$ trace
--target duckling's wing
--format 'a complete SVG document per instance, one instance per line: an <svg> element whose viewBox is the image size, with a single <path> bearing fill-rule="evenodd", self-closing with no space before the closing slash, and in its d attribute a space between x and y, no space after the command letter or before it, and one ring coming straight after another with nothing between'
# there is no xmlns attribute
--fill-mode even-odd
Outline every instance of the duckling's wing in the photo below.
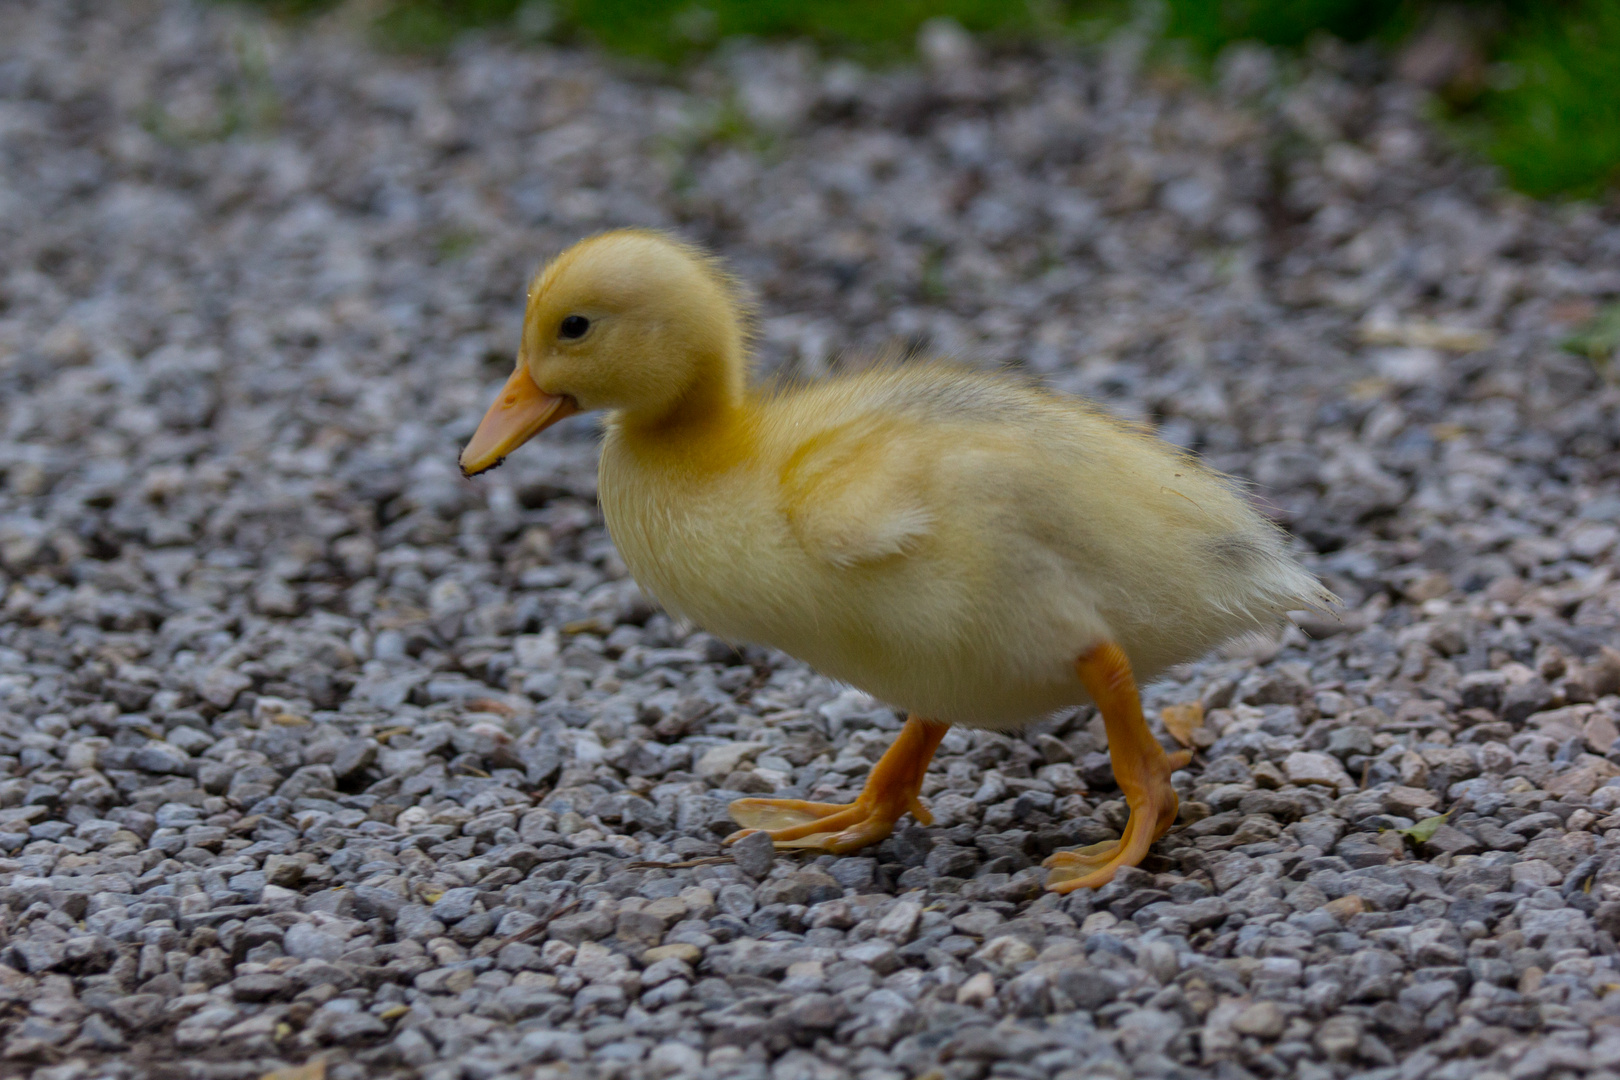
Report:
<svg viewBox="0 0 1620 1080"><path fill-rule="evenodd" d="M923 450L905 427L876 418L864 418L810 437L792 453L781 473L782 508L795 537L809 554L841 568L904 556L915 550L934 528L935 516L928 499L929 478Z"/></svg>

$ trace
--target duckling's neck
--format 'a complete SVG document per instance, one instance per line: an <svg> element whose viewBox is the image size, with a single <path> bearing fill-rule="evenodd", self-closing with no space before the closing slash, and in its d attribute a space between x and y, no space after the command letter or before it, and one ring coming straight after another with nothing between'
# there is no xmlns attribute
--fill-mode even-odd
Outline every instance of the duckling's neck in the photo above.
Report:
<svg viewBox="0 0 1620 1080"><path fill-rule="evenodd" d="M695 380L669 408L645 412L620 410L610 418L623 449L647 467L659 466L689 473L721 471L732 466L747 456L751 443L753 404L742 374L742 364L721 361Z"/></svg>

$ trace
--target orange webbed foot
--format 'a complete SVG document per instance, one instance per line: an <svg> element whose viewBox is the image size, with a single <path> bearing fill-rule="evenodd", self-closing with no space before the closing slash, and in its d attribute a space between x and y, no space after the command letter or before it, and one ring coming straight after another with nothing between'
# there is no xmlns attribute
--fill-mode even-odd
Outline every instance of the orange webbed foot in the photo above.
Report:
<svg viewBox="0 0 1620 1080"><path fill-rule="evenodd" d="M1178 812L1178 797L1170 783L1170 773L1191 761L1187 750L1168 755L1152 735L1144 718L1129 662L1118 646L1108 642L1088 652L1076 662L1076 670L1103 715L1114 772L1131 812L1121 839L1054 853L1044 863L1050 870L1046 888L1063 894L1079 888L1097 888L1110 882L1121 867L1139 865L1154 842L1172 827Z"/></svg>
<svg viewBox="0 0 1620 1080"><path fill-rule="evenodd" d="M727 845L757 830L769 834L778 849L817 849L841 855L886 839L900 818L909 812L925 825L933 819L917 797L929 763L948 725L911 716L897 739L872 770L861 796L849 805L786 799L744 798L730 804L731 817L744 828L726 838Z"/></svg>

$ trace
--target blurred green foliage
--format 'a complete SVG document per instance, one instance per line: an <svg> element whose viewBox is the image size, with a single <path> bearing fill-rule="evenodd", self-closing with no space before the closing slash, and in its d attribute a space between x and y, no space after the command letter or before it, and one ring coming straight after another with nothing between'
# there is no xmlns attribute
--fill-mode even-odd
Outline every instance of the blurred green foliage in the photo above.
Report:
<svg viewBox="0 0 1620 1080"><path fill-rule="evenodd" d="M875 58L891 57L909 48L921 23L932 17L951 17L974 33L1030 34L1038 29L1042 6L1001 0L663 0L389 0L377 26L386 41L409 48L436 48L467 27L504 23L530 35L587 40L615 52L673 64L726 38L744 35L766 38L805 37L829 47ZM1054 15L1069 5L1052 5ZM307 5L321 0L293 0Z"/></svg>
<svg viewBox="0 0 1620 1080"><path fill-rule="evenodd" d="M1474 142L1505 171L1515 187L1536 197L1563 194L1594 196L1620 183L1620 1L1586 0L1580 3L1538 5L1523 13L1501 37L1498 54L1508 81L1485 94L1470 125Z"/></svg>
<svg viewBox="0 0 1620 1080"><path fill-rule="evenodd" d="M1450 119L1466 141L1499 165L1516 188L1536 196L1596 196L1620 181L1620 0L1255 0L1160 0L1162 34L1208 60L1233 41L1255 40L1284 49L1298 48L1322 32L1350 41L1376 39L1393 48L1448 13L1481 54L1482 79L1461 93L1442 93ZM897 58L912 47L919 27L929 18L950 17L972 32L1016 40L1071 37L1130 20L1140 0L376 0L378 35L394 47L416 50L441 49L465 29L497 26L522 37L594 44L621 54L672 65L737 35L810 39L824 48L875 61ZM254 0L284 15L299 16L335 7L338 0Z"/></svg>
<svg viewBox="0 0 1620 1080"><path fill-rule="evenodd" d="M1403 0L1169 0L1167 7L1166 37L1190 42L1209 56L1233 41L1254 40L1281 47L1294 47L1304 44L1313 34L1324 32L1346 40L1354 41L1387 34L1392 26L1410 23L1414 17L1413 5Z"/></svg>

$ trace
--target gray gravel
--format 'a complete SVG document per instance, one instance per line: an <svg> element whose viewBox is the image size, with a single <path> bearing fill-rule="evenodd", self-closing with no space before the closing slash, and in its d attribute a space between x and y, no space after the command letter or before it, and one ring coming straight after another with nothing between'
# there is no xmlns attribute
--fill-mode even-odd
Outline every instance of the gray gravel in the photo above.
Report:
<svg viewBox="0 0 1620 1080"><path fill-rule="evenodd" d="M1148 69L1129 35L1085 56L987 55L947 27L928 31L919 69L877 74L789 49L735 50L676 83L639 77L590 54L469 39L441 63L378 55L336 24L293 36L228 6L11 0L0 16L0 1073L37 1079L247 1078L324 1055L327 1077L836 1079L1152 1077L1524 1080L1620 1075L1620 652L1619 392L1558 341L1620 290L1620 223L1613 212L1538 206L1505 194L1426 126L1424 100L1363 53L1325 47L1300 64L1237 52L1209 90ZM525 280L540 258L588 232L620 223L668 226L721 251L759 292L765 364L810 375L892 342L1024 365L1248 476L1347 607L1344 617L1181 669L1146 694L1150 705L1204 704L1181 820L1141 869L1065 898L1041 892L1043 853L1114 836L1125 816L1090 712L1058 717L1022 738L953 731L923 788L938 820L847 859L718 847L740 792L848 798L899 724L892 712L777 655L731 648L651 610L627 577L595 510L592 421L570 421L476 484L457 477L455 454L511 364ZM1400 831L1446 813L1426 840Z"/></svg>

